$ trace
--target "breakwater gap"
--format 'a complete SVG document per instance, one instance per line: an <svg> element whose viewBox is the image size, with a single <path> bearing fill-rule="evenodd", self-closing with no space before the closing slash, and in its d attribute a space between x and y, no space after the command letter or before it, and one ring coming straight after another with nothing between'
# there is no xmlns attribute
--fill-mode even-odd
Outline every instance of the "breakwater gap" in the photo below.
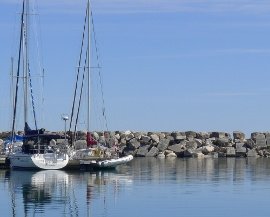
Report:
<svg viewBox="0 0 270 217"><path fill-rule="evenodd" d="M93 132L92 134L93 138L101 144L118 151L121 156L125 156L130 154L136 157L158 157L162 158L169 157L193 157L197 158L208 157L270 157L270 132L257 132L251 133L251 137L247 139L243 132L235 131L231 134L226 132L196 132L192 131L182 132L143 132L121 131L111 131L109 132ZM87 147L86 140L86 132L80 131L77 134L77 140L75 144L75 149L82 149ZM8 132L0 132L0 149L4 148L4 140L11 134ZM65 141L62 139L52 141L53 145L62 145ZM63 132L49 132L51 133L64 134Z"/></svg>

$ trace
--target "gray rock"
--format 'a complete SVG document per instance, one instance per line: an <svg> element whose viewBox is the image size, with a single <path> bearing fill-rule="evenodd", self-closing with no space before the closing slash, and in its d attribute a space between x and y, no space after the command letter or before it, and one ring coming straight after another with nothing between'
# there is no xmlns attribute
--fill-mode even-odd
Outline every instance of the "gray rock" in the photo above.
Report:
<svg viewBox="0 0 270 217"><path fill-rule="evenodd" d="M233 136L234 140L239 139L240 140L244 140L245 138L245 134L242 132L238 131L234 131L233 134Z"/></svg>
<svg viewBox="0 0 270 217"><path fill-rule="evenodd" d="M218 157L220 158L227 157L226 154L227 153L222 152L218 152Z"/></svg>
<svg viewBox="0 0 270 217"><path fill-rule="evenodd" d="M193 149L193 150L197 149L198 146L197 145L196 141L190 141L186 142L186 148L189 149Z"/></svg>
<svg viewBox="0 0 270 217"><path fill-rule="evenodd" d="M226 156L229 157L235 157L236 155L236 153L235 148L231 147L227 147L226 152Z"/></svg>
<svg viewBox="0 0 270 217"><path fill-rule="evenodd" d="M193 157L193 156L196 152L194 151L196 150L188 149L184 151L183 156L186 157Z"/></svg>
<svg viewBox="0 0 270 217"><path fill-rule="evenodd" d="M174 152L178 155L178 154L182 153L185 148L183 147L185 147L184 144L178 143L180 144L176 144L174 145L168 146L168 150L170 150Z"/></svg>
<svg viewBox="0 0 270 217"><path fill-rule="evenodd" d="M193 140L197 143L197 147L202 147L203 145L203 141L200 139L195 139Z"/></svg>
<svg viewBox="0 0 270 217"><path fill-rule="evenodd" d="M120 140L120 138L121 138L119 133L117 134L115 134L115 138L118 140Z"/></svg>
<svg viewBox="0 0 270 217"><path fill-rule="evenodd" d="M144 135L143 135L141 137L142 142L147 143L152 139L148 136Z"/></svg>
<svg viewBox="0 0 270 217"><path fill-rule="evenodd" d="M143 146L139 148L136 154L136 156L141 157L145 157L147 154L150 147L150 145L145 145L147 146Z"/></svg>
<svg viewBox="0 0 270 217"><path fill-rule="evenodd" d="M106 140L105 136L100 136L98 142L103 145L106 145Z"/></svg>
<svg viewBox="0 0 270 217"><path fill-rule="evenodd" d="M250 149L252 150L248 150L247 153L247 157L258 157L259 156L256 150L254 149Z"/></svg>
<svg viewBox="0 0 270 217"><path fill-rule="evenodd" d="M184 140L186 139L186 134L183 132L172 132L171 135L172 136L174 140L179 140L177 141Z"/></svg>
<svg viewBox="0 0 270 217"><path fill-rule="evenodd" d="M266 139L264 134L257 134L256 137L256 145L259 147L266 147Z"/></svg>
<svg viewBox="0 0 270 217"><path fill-rule="evenodd" d="M165 150L164 152L165 156L171 153L175 153L171 150Z"/></svg>
<svg viewBox="0 0 270 217"><path fill-rule="evenodd" d="M213 142L215 142L215 138L210 138L205 140L205 145L213 145Z"/></svg>
<svg viewBox="0 0 270 217"><path fill-rule="evenodd" d="M246 148L242 146L243 147L237 147L235 153L236 151L236 157L246 157L247 149Z"/></svg>
<svg viewBox="0 0 270 217"><path fill-rule="evenodd" d="M158 135L154 134L151 134L150 137L155 143L159 143L160 140Z"/></svg>
<svg viewBox="0 0 270 217"><path fill-rule="evenodd" d="M251 149L255 148L256 144L255 143L252 139L247 139L245 143L245 147Z"/></svg>
<svg viewBox="0 0 270 217"><path fill-rule="evenodd" d="M144 134L140 132L136 132L135 131L134 136L137 140L141 140L141 139L143 135Z"/></svg>
<svg viewBox="0 0 270 217"><path fill-rule="evenodd" d="M167 135L166 138L167 139L171 142L169 143L173 143L174 141L174 137L170 136L172 135Z"/></svg>
<svg viewBox="0 0 270 217"><path fill-rule="evenodd" d="M127 144L127 142L125 138L121 138L120 141L120 143L122 146Z"/></svg>
<svg viewBox="0 0 270 217"><path fill-rule="evenodd" d="M106 143L106 146L110 148L116 146L114 145L118 145L118 140L113 136L114 137L107 138L105 139Z"/></svg>
<svg viewBox="0 0 270 217"><path fill-rule="evenodd" d="M165 156L168 158L176 158L178 156L173 152L169 153Z"/></svg>
<svg viewBox="0 0 270 217"><path fill-rule="evenodd" d="M196 139L197 138L203 140L205 140L210 138L210 133L206 132L201 132L197 133Z"/></svg>
<svg viewBox="0 0 270 217"><path fill-rule="evenodd" d="M168 148L170 140L168 139L161 139L158 144L157 147L160 151L164 151Z"/></svg>
<svg viewBox="0 0 270 217"><path fill-rule="evenodd" d="M216 138L220 138L218 139L226 138L230 137L228 133L224 132L211 132L210 135L210 139L211 137Z"/></svg>
<svg viewBox="0 0 270 217"><path fill-rule="evenodd" d="M269 146L270 146L270 134L268 132L266 135L266 145Z"/></svg>
<svg viewBox="0 0 270 217"><path fill-rule="evenodd" d="M196 138L197 133L193 131L187 131L186 133L185 131L186 138L190 140L194 139L195 138Z"/></svg>
<svg viewBox="0 0 270 217"><path fill-rule="evenodd" d="M134 150L139 148L140 146L140 142L138 141L134 138L132 139L131 140L127 142L127 147L128 147Z"/></svg>
<svg viewBox="0 0 270 217"><path fill-rule="evenodd" d="M235 146L236 150L237 149L243 148L244 144L245 143L236 143Z"/></svg>
<svg viewBox="0 0 270 217"><path fill-rule="evenodd" d="M122 153L124 156L131 155L135 156L137 152L137 150L131 149L129 147L125 147L122 152Z"/></svg>
<svg viewBox="0 0 270 217"><path fill-rule="evenodd" d="M87 135L86 131L77 131L77 139L80 140L86 140L86 133Z"/></svg>
<svg viewBox="0 0 270 217"><path fill-rule="evenodd" d="M165 154L162 152L158 154L157 157L158 158L165 158Z"/></svg>
<svg viewBox="0 0 270 217"><path fill-rule="evenodd" d="M146 157L154 157L158 155L159 151L159 149L157 147L153 146L146 155Z"/></svg>
<svg viewBox="0 0 270 217"><path fill-rule="evenodd" d="M251 134L251 139L255 141L256 141L256 138L258 134L264 134L260 132L254 132L252 133Z"/></svg>
<svg viewBox="0 0 270 217"><path fill-rule="evenodd" d="M159 139L165 139L166 137L165 133L159 133Z"/></svg>
<svg viewBox="0 0 270 217"><path fill-rule="evenodd" d="M212 143L220 147L230 147L231 146L229 138L224 138L220 139L217 139Z"/></svg>
<svg viewBox="0 0 270 217"><path fill-rule="evenodd" d="M127 141L131 140L135 138L134 134L130 133L131 134L126 134L125 138Z"/></svg>
<svg viewBox="0 0 270 217"><path fill-rule="evenodd" d="M202 149L202 153L206 155L214 151L216 149L211 145L206 145L208 146L203 146Z"/></svg>

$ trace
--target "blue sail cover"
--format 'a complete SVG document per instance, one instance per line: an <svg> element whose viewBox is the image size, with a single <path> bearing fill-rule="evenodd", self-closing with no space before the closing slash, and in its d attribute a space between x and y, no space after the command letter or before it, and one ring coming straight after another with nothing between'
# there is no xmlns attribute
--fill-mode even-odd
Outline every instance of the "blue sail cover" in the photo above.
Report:
<svg viewBox="0 0 270 217"><path fill-rule="evenodd" d="M19 135L15 135L13 138L13 140L11 136L5 139L4 144L8 144L12 142L12 141L15 142L22 142L24 137Z"/></svg>

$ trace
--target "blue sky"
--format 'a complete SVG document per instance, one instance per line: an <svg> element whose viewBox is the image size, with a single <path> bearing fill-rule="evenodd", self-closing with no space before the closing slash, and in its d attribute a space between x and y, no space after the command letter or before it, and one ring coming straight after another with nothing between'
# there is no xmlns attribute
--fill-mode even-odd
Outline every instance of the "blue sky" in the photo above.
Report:
<svg viewBox="0 0 270 217"><path fill-rule="evenodd" d="M188 130L201 131L228 131L241 130L248 134L254 131L269 131L270 87L270 45L269 41L270 31L270 1L228 0L170 0L137 1L111 0L93 0L92 5L102 69L109 130L166 131L184 131ZM63 130L63 122L60 117L62 113L70 113L75 74L79 52L86 0L36 0L32 2L38 5L38 28L41 40L40 46L42 63L45 69L44 110L39 126L50 130ZM0 130L8 130L10 126L9 72L11 67L10 57L15 55L18 38L18 19L21 8L21 0L1 0L0 13L0 98Z"/></svg>

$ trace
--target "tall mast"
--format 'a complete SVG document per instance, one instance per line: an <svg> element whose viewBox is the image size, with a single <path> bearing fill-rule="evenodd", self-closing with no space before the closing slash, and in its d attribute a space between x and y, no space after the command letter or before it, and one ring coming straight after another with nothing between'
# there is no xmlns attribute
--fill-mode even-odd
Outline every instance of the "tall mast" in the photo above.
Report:
<svg viewBox="0 0 270 217"><path fill-rule="evenodd" d="M27 123L28 121L28 82L29 78L28 74L29 70L28 49L28 37L29 33L28 29L29 23L29 0L24 0L25 2L26 10L23 17L23 32L24 30L23 37L23 74L24 98L24 123Z"/></svg>
<svg viewBox="0 0 270 217"><path fill-rule="evenodd" d="M90 51L91 45L91 36L90 19L91 14L90 5L90 0L88 0L88 49L87 47L88 51L87 72L88 81L87 90L87 102L88 106L87 117L87 132L90 132L90 107L91 103L90 96L90 83L91 75L90 68L91 50Z"/></svg>

